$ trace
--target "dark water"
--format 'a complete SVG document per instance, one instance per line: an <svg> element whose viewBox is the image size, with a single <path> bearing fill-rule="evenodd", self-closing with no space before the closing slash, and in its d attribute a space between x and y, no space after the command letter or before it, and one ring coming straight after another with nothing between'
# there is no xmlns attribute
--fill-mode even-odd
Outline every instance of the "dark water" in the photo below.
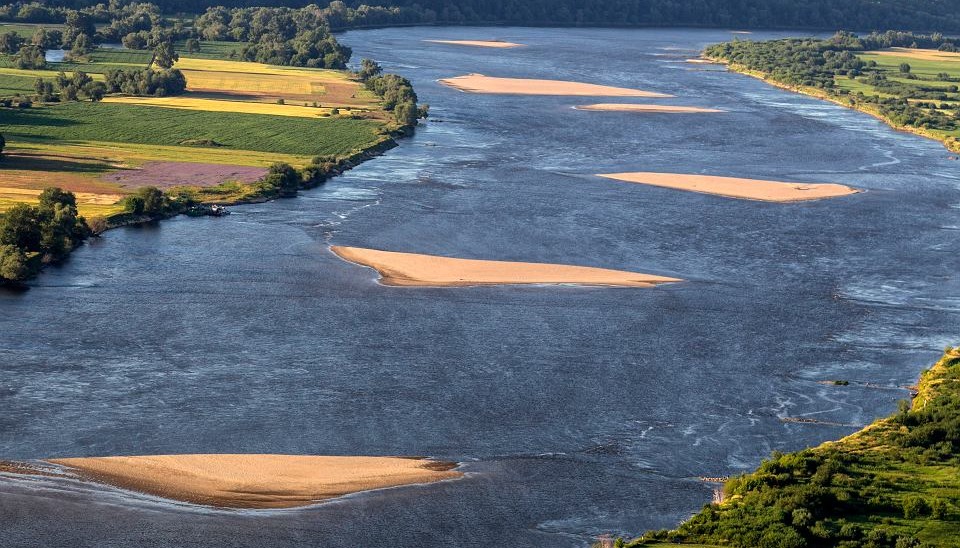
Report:
<svg viewBox="0 0 960 548"><path fill-rule="evenodd" d="M200 452L420 455L463 461L467 479L368 493L305 509L263 513L208 510L63 480L0 478L0 522L4 546L585 546L596 534L672 526L711 498L711 489L695 477L731 474L753 467L772 450L793 450L841 436L889 412L944 345L957 342L960 313L960 183L956 164L939 144L891 130L868 116L766 86L754 79L681 62L706 44L731 38L727 32L678 30L398 29L347 33L342 41L413 79L422 100L432 105L431 121L397 149L300 198L238 208L226 219L176 219L154 227L120 229L79 250L65 267L48 270L28 293L0 295L0 458ZM665 274L690 281L654 289L527 287L433 289L380 287L372 271L342 262L327 251L330 243L477 258L571 263ZM469 73L590 81L676 94L675 104L724 108L729 114L680 116L585 112L570 108L590 99L471 95L444 88L435 79ZM596 179L594 172L670 171L852 184L868 191L857 196L796 205L748 202ZM423 43L426 38L501 38L530 45L516 50L485 50ZM813 418L849 426L785 423L787 417ZM817 383L828 379L849 379L846 388Z"/></svg>

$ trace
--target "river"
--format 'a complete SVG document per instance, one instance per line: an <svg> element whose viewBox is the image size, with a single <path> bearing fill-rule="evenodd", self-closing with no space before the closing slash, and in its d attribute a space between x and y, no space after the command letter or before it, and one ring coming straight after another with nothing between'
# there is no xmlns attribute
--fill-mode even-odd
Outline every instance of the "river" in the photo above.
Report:
<svg viewBox="0 0 960 548"><path fill-rule="evenodd" d="M157 225L114 230L76 251L65 266L46 270L25 293L0 293L0 457L10 459L103 455L246 452L354 455L425 455L464 463L462 480L364 493L308 508L269 512L212 510L62 479L0 476L0 514L5 546L333 546L584 547L597 535L673 526L711 499L711 487L696 478L749 471L773 450L791 451L842 436L892 411L922 370L956 339L960 315L960 180L956 163L937 142L894 131L867 115L778 89L718 67L683 63L705 45L734 37L720 30L457 28L409 28L348 32L340 41L412 80L422 102L431 104L431 120L397 148L298 198L236 208L228 218L177 218ZM648 289L549 287L401 288L378 285L374 271L343 262L327 250L331 244L476 258L580 264L676 276L687 282ZM675 94L663 103L722 108L724 114L654 115L576 111L588 99L464 94L435 80L469 73L576 80ZM743 201L598 179L593 173L659 171L847 184L867 191L855 196L790 205ZM428 43L424 39L492 39L528 44L523 49L489 50ZM829 424L795 423L789 418L816 419Z"/></svg>

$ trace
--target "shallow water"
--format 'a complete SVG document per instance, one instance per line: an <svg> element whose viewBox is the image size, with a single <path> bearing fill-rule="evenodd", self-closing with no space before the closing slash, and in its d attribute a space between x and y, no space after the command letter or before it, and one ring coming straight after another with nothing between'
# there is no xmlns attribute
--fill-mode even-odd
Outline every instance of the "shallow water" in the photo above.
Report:
<svg viewBox="0 0 960 548"><path fill-rule="evenodd" d="M749 470L773 450L794 450L841 436L889 412L944 345L957 342L960 190L957 166L938 143L893 131L870 117L713 68L682 63L704 45L732 37L723 31L421 28L348 32L342 42L413 80L422 101L432 104L430 121L400 147L297 199L234 208L229 218L180 218L154 226L116 230L77 251L66 266L48 270L27 293L0 293L0 457L18 459L91 455L208 452L427 455L464 462L464 480L362 494L306 509L264 513L208 510L71 481L0 476L0 508L5 546L401 546L585 546L597 535L672 526L711 499L711 488L695 479ZM402 288L378 286L374 271L342 262L326 249L330 243L475 258L580 264L677 276L689 282L650 289L548 287ZM727 109L718 115L646 115L572 110L591 99L470 95L440 86L436 79L475 72L496 76L569 79L676 94L664 103ZM593 178L592 173L665 171L849 184L868 191L856 196L792 205L740 201ZM530 45L510 51L423 43L424 39L498 38ZM787 417L814 418L850 426L785 423ZM852 381L842 388L817 383L832 378Z"/></svg>

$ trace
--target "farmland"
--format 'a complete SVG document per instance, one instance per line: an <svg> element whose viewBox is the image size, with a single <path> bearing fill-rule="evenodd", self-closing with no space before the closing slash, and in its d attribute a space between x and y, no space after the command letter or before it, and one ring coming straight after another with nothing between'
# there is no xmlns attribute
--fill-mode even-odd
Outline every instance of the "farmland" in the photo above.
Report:
<svg viewBox="0 0 960 548"><path fill-rule="evenodd" d="M209 187L224 183L219 190L194 191L199 198L221 201L250 197L251 174L260 174L277 161L302 169L315 157L350 157L390 139L391 126L376 97L344 71L286 67L228 60L229 52L243 44L203 42L201 53L184 54L175 66L186 76L187 92L179 96L153 97L110 95L101 102L80 101L34 105L30 108L0 108L0 130L7 142L0 178L0 213L18 202L34 202L41 189L54 183L76 194L80 213L89 216L108 216L122 211L118 200L145 184L167 188L178 185ZM0 72L0 97L32 97L38 77L52 81L62 69L68 76L81 70L100 82L108 70L146 69L151 52L98 48L88 54L37 70L12 68L9 56L0 59ZM22 34L31 34L34 28L23 28Z"/></svg>

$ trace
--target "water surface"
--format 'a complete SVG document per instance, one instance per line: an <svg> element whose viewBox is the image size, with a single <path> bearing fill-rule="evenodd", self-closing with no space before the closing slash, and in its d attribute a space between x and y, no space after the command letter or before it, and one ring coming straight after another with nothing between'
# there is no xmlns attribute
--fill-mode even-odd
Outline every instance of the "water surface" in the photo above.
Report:
<svg viewBox="0 0 960 548"><path fill-rule="evenodd" d="M844 435L889 412L944 345L957 342L960 185L955 163L938 143L894 131L870 117L715 68L683 63L706 44L732 38L727 31L476 28L418 28L349 32L341 39L356 52L412 79L422 101L431 104L431 120L398 148L297 199L240 207L229 218L180 218L157 225L117 230L77 251L66 266L47 270L27 293L0 293L0 457L16 459L150 453L247 452L432 456L464 462L464 480L363 494L305 509L264 513L200 509L107 488L48 479L0 478L0 509L6 546L399 546L586 546L595 535L673 526L711 499L711 488L696 479L748 471L773 450L794 450ZM402 288L378 286L374 271L342 262L327 249L332 244L486 259L555 262L641 271L684 278L686 283L647 289L551 287ZM475 72L495 76L568 79L675 94L674 104L728 109L720 115L652 115L575 111L572 106L599 100L465 94L439 85L436 79ZM663 171L848 184L868 191L851 197L792 205L740 201L594 178L596 172ZM491 50L427 43L425 39L497 39L529 44L522 49ZM847 426L783 422L801 416ZM819 383L834 378L852 382L842 388Z"/></svg>

